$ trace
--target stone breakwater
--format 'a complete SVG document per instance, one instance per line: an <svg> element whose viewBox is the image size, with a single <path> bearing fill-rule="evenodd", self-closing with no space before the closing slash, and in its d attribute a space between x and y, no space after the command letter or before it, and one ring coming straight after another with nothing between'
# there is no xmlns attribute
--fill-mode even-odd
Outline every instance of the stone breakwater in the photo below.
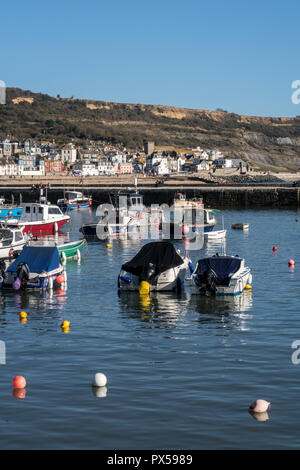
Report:
<svg viewBox="0 0 300 470"><path fill-rule="evenodd" d="M179 191L185 193L188 198L197 198L202 197L205 205L217 208L282 208L286 209L293 208L298 208L300 204L300 187L284 186L208 186L204 185L198 186L189 186L180 185L176 186L166 186L159 187L139 186L138 189L144 196L144 205L159 204L165 203L171 205L175 194ZM125 190L127 186L109 186L103 187L87 186L83 188L85 193L93 196L93 205L109 202L109 193L121 190ZM14 202L17 203L21 193L23 202L34 202L38 197L27 187L1 188L0 189L0 195L3 195L7 201L11 201L12 195L14 196ZM63 197L63 187L56 187L48 190L48 198L52 203L56 203L57 199ZM72 190L83 190L79 184L78 187L72 187Z"/></svg>

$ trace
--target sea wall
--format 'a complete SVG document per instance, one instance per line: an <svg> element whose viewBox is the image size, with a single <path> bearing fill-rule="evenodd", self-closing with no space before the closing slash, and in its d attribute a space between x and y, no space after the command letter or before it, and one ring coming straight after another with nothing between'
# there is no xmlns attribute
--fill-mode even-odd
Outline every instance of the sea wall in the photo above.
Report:
<svg viewBox="0 0 300 470"><path fill-rule="evenodd" d="M229 187L216 187L201 185L201 187L185 187L181 186L175 187L138 187L138 189L144 196L145 205L165 203L171 205L173 199L176 192L184 192L188 198L203 197L204 204L219 208L298 208L300 200L300 187L262 187L258 186L244 187L237 187L233 186ZM0 190L0 195L5 197L7 202L11 200L13 194L15 204L19 201L21 193L23 202L37 201L37 193L32 192L29 187L1 188ZM85 187L84 192L93 196L94 205L106 202L109 202L109 193L126 189L119 187ZM56 187L48 190L48 199L52 202L56 202L58 198L63 197L63 188ZM83 189L79 186L71 189L80 191Z"/></svg>

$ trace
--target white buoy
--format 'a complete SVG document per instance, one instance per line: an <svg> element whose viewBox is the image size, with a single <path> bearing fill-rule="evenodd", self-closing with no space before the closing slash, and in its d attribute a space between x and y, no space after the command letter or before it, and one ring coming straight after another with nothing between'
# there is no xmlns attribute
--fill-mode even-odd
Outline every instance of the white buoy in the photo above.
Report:
<svg viewBox="0 0 300 470"><path fill-rule="evenodd" d="M259 400L256 400L250 405L249 410L250 410L256 413L263 413L267 411L271 403L261 399L257 399Z"/></svg>
<svg viewBox="0 0 300 470"><path fill-rule="evenodd" d="M93 386L98 387L105 387L107 383L107 379L105 375L102 373L96 373L93 380Z"/></svg>

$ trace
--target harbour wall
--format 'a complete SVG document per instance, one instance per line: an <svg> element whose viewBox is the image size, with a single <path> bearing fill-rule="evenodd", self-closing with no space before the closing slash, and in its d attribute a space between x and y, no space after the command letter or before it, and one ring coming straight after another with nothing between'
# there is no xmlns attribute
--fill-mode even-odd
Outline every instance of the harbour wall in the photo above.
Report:
<svg viewBox="0 0 300 470"><path fill-rule="evenodd" d="M157 187L143 186L138 186L138 190L144 195L144 205L159 204L165 203L171 205L175 194L179 191L185 193L188 198L197 198L202 197L205 204L206 205L218 208L280 208L298 208L300 204L300 187L274 186L205 186L207 185L185 187L181 185L176 186ZM37 200L37 193L31 191L29 186L5 187L0 187L0 195L5 197L7 202L11 201L13 196L14 202L18 204L21 193L23 202L32 202ZM100 187L88 186L84 188L84 193L93 196L93 205L109 202L109 193L127 189L125 186L112 186ZM63 197L64 188L56 185L47 191L47 197L51 202L56 203L57 199ZM78 185L69 189L74 190L82 191L82 187Z"/></svg>

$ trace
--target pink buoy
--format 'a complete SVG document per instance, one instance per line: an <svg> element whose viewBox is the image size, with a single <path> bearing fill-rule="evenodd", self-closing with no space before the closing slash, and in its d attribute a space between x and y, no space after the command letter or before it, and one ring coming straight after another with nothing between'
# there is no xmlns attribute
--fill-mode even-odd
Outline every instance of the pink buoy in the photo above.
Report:
<svg viewBox="0 0 300 470"><path fill-rule="evenodd" d="M144 219L144 214L142 213L139 214L139 219Z"/></svg>
<svg viewBox="0 0 300 470"><path fill-rule="evenodd" d="M55 279L58 284L61 284L65 282L65 276L63 274L59 274L61 275L58 275Z"/></svg>
<svg viewBox="0 0 300 470"><path fill-rule="evenodd" d="M8 211L8 215L11 216L12 215L12 211Z"/></svg>
<svg viewBox="0 0 300 470"><path fill-rule="evenodd" d="M182 228L182 234L187 235L189 232L189 227L184 225Z"/></svg>
<svg viewBox="0 0 300 470"><path fill-rule="evenodd" d="M291 268L292 267L295 265L295 261L293 259L289 259L291 260L288 260L288 264Z"/></svg>
<svg viewBox="0 0 300 470"><path fill-rule="evenodd" d="M17 277L13 283L13 285L12 285L14 290L19 290L21 286L21 282L19 278Z"/></svg>

